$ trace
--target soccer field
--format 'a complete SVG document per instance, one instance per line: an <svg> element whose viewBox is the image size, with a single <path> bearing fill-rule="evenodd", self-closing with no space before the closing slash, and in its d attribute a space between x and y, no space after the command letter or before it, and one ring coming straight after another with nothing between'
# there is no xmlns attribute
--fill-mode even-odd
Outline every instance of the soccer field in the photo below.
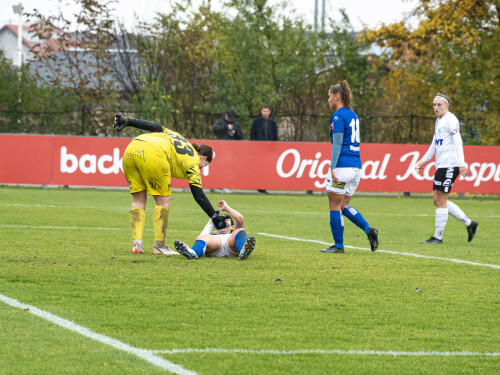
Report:
<svg viewBox="0 0 500 375"><path fill-rule="evenodd" d="M476 238L468 244L465 225L449 217L442 246L419 244L434 233L434 208L431 197L354 197L351 202L380 233L380 249L371 253L365 233L345 219L345 254L324 254L318 250L332 244L326 195L207 194L214 206L222 198L244 215L247 232L258 239L255 250L245 262L234 258L188 260L181 256L152 255L153 234L152 227L153 200L149 197L144 238L145 255L132 255L129 217L130 195L124 191L0 187L0 374L370 374L500 374L500 200L491 198L453 199L472 219L480 223ZM191 244L208 219L189 193L173 192L166 243L171 247L176 239Z"/></svg>

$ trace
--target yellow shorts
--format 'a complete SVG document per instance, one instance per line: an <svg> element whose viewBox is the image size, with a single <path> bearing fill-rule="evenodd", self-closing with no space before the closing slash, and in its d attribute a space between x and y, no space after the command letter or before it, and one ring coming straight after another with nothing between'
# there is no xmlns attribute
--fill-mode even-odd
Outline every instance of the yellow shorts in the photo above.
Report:
<svg viewBox="0 0 500 375"><path fill-rule="evenodd" d="M164 150L150 143L134 139L128 146L125 151L123 158L123 169L125 176L130 188L130 193L134 193L146 190L148 195L171 196L171 168Z"/></svg>

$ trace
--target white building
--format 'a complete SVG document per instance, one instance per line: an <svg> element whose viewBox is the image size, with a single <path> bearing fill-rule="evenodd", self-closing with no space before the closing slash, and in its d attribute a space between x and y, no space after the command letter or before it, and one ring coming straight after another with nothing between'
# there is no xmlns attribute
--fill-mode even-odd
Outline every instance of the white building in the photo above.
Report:
<svg viewBox="0 0 500 375"><path fill-rule="evenodd" d="M18 25L4 25L0 30L0 49L3 50L5 56L13 62L13 65L18 65L18 55L17 51L18 41ZM31 32L32 28L28 26L23 26L22 45L23 64L33 60L34 56L33 48L40 42L35 33Z"/></svg>

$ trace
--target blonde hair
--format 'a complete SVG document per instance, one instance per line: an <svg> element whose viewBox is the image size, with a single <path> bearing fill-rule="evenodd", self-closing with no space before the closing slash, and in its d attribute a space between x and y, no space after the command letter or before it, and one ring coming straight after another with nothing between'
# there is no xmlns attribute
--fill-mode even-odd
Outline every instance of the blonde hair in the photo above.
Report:
<svg viewBox="0 0 500 375"><path fill-rule="evenodd" d="M449 105L451 105L451 101L447 94L444 92L442 92L436 95L436 97L446 100L444 101Z"/></svg>

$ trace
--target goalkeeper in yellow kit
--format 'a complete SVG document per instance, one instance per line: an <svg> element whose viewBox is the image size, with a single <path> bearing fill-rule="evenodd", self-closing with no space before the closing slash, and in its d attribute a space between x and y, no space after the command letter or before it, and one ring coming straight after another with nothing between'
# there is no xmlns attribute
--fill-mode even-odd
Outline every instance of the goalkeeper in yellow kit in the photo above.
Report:
<svg viewBox="0 0 500 375"><path fill-rule="evenodd" d="M141 135L133 139L126 149L123 158L123 168L133 199L130 211L130 219L132 230L133 244L132 253L143 253L142 240L145 221L145 209L148 194L153 196L156 203L153 215L153 221L155 241L153 253L158 254L173 255L178 253L170 249L165 243L171 197L171 177L188 180L189 185L194 199L213 221L216 228L221 229L227 226L224 217L218 215L203 191L201 181L200 169L210 164L214 153L209 145L190 144L182 135L153 122L125 117L116 113L113 126L119 132L126 126L131 126L153 132Z"/></svg>

